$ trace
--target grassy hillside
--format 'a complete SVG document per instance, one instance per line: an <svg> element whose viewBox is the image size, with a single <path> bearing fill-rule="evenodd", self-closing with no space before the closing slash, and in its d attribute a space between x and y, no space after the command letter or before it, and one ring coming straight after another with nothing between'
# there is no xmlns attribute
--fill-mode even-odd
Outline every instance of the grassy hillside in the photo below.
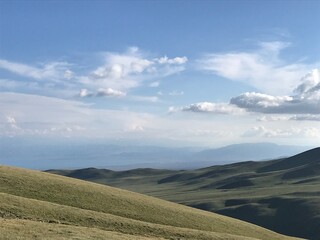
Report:
<svg viewBox="0 0 320 240"><path fill-rule="evenodd" d="M284 236L251 224L219 215L199 210L120 189L46 173L9 167L0 166L0 223L1 237L5 239L108 239L245 239L291 239Z"/></svg>
<svg viewBox="0 0 320 240"><path fill-rule="evenodd" d="M80 174L79 170L69 171L52 171L60 174L76 177L131 190L201 209L222 214L250 222L273 230L288 235L302 237L310 239L320 239L320 147L289 158L285 158L277 160L260 162L246 162L186 171L173 171L142 169L120 172L108 171L107 173L97 169L83 169L82 172L101 173L99 174L91 174L89 179L84 175Z"/></svg>

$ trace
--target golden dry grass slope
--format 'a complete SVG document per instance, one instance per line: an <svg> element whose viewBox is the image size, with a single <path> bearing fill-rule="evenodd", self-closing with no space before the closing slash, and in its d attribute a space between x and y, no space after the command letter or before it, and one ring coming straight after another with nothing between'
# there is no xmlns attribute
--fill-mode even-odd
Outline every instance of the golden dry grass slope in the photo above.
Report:
<svg viewBox="0 0 320 240"><path fill-rule="evenodd" d="M270 240L285 239L292 239L257 226L230 218L180 205L140 194L102 185L36 171L4 166L0 166L0 238L7 239L131 239L262 239Z"/></svg>

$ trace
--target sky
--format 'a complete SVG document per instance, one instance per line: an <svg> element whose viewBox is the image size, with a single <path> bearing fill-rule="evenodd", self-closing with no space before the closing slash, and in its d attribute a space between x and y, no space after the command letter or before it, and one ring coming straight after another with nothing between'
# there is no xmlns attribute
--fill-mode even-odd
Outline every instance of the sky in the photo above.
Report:
<svg viewBox="0 0 320 240"><path fill-rule="evenodd" d="M215 147L244 142L268 142L297 145L318 145L320 138L320 34L319 30L320 16L320 0L276 0L178 1L137 1L100 1L96 0L64 1L1 0L0 5L0 139L4 142L14 139L39 139L43 142L60 141L104 142L121 144L132 143L140 145Z"/></svg>

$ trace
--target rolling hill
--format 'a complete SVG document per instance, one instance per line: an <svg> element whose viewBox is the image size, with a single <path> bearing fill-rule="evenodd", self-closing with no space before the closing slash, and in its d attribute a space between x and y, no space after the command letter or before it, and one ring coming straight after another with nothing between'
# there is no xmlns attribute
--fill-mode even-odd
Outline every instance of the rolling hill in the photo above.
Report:
<svg viewBox="0 0 320 240"><path fill-rule="evenodd" d="M225 215L253 223L283 234L310 239L320 239L320 148L316 148L291 157L275 160L258 162L250 161L193 170L177 171L146 169L137 169L120 172L93 168L78 170L52 170L51 172L87 180L131 190L200 209Z"/></svg>
<svg viewBox="0 0 320 240"><path fill-rule="evenodd" d="M103 185L46 173L12 167L0 166L0 223L1 239L125 239L248 239L292 239L255 225L238 220L162 200L156 198ZM150 170L150 176L157 174L169 174L165 171ZM111 173L105 170L105 174Z"/></svg>

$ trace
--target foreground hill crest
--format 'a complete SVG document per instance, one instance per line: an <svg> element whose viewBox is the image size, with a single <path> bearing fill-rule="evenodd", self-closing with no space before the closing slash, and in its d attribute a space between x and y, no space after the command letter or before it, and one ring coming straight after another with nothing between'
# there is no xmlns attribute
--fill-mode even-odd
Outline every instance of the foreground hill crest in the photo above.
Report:
<svg viewBox="0 0 320 240"><path fill-rule="evenodd" d="M156 239L261 239L291 239L284 236L251 224L219 215L191 208L135 193L115 188L40 172L10 167L0 166L0 215L1 219L0 228L6 235L19 236L19 232L28 232L30 229L41 238L41 234L46 234L50 229L54 232L60 232L63 238L63 231L70 232L68 237L78 230L85 233L81 238L86 239L95 236L102 236L101 240L107 236L113 236L109 239L125 239L143 238Z"/></svg>

